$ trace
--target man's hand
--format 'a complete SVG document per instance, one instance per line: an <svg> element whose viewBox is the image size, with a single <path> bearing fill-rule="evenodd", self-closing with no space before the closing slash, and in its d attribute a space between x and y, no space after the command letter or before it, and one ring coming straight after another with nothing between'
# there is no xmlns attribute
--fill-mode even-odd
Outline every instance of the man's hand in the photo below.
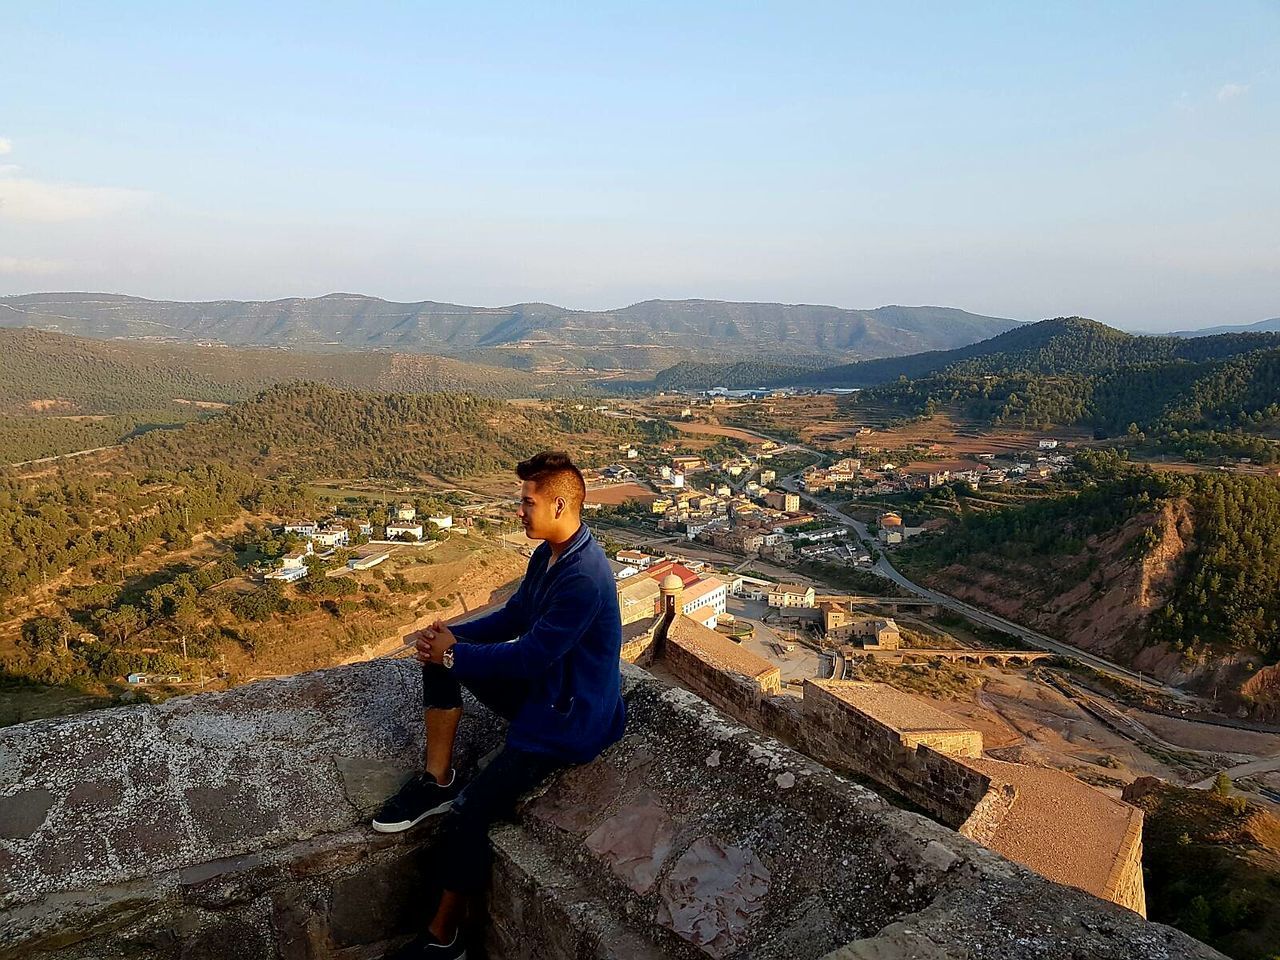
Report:
<svg viewBox="0 0 1280 960"><path fill-rule="evenodd" d="M442 621L438 620L425 628L409 635L405 642L413 642L415 650L415 659L424 664L430 663L441 664L444 652L457 642L453 633Z"/></svg>

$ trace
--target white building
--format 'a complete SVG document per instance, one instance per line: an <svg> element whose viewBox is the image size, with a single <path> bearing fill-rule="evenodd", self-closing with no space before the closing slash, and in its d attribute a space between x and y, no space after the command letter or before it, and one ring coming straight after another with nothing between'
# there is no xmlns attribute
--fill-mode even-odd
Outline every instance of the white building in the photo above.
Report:
<svg viewBox="0 0 1280 960"><path fill-rule="evenodd" d="M677 488L683 488L685 484L685 474L678 472L672 472L670 479L672 487Z"/></svg>
<svg viewBox="0 0 1280 960"><path fill-rule="evenodd" d="M410 535L414 541L423 539L424 528L422 524L409 521L397 521L386 524L386 540L405 539L406 534Z"/></svg>
<svg viewBox="0 0 1280 960"><path fill-rule="evenodd" d="M681 598L681 612L708 627L714 628L718 616L725 612L726 592L726 583L715 577L708 577L697 581L683 591Z"/></svg>
<svg viewBox="0 0 1280 960"><path fill-rule="evenodd" d="M745 599L760 600L766 600L774 584L766 580L738 574L734 576L729 585L729 590L733 596Z"/></svg>
<svg viewBox="0 0 1280 960"><path fill-rule="evenodd" d="M1058 445L1058 441L1055 439L1044 438L1039 440L1039 449L1044 450L1049 450L1056 449Z"/></svg>
<svg viewBox="0 0 1280 960"><path fill-rule="evenodd" d="M360 555L349 560L347 565L350 570L362 570L369 569L385 561L390 555L391 549L367 550Z"/></svg>
<svg viewBox="0 0 1280 960"><path fill-rule="evenodd" d="M647 569L655 560L655 558L637 550L620 550L616 555L616 560L621 563L636 567L638 571Z"/></svg>
<svg viewBox="0 0 1280 960"><path fill-rule="evenodd" d="M427 522L433 525L438 529L450 529L453 525L453 517L450 515L435 515L427 517Z"/></svg>
<svg viewBox="0 0 1280 960"><path fill-rule="evenodd" d="M411 503L405 502L401 502L397 507L395 511L395 519L398 521L413 521L416 517L416 509Z"/></svg>
<svg viewBox="0 0 1280 960"><path fill-rule="evenodd" d="M362 521L358 527L358 534L365 537L373 537L373 524L367 521Z"/></svg>
<svg viewBox="0 0 1280 960"><path fill-rule="evenodd" d="M789 584L777 584L771 586L768 596L768 603L770 607L785 608L796 607L809 608L814 607L815 593L813 588Z"/></svg>
<svg viewBox="0 0 1280 960"><path fill-rule="evenodd" d="M320 546L329 548L348 545L350 541L350 532L345 526L326 526L311 534L310 538L313 543Z"/></svg>
<svg viewBox="0 0 1280 960"><path fill-rule="evenodd" d="M318 531L318 526L315 522L309 521L289 521L284 526L284 534L295 534L305 536L310 536Z"/></svg>
<svg viewBox="0 0 1280 960"><path fill-rule="evenodd" d="M314 553L312 542L308 541L300 548L284 555L281 559L281 566L265 575L264 579L288 582L294 582L308 576L308 569L305 563L306 558Z"/></svg>

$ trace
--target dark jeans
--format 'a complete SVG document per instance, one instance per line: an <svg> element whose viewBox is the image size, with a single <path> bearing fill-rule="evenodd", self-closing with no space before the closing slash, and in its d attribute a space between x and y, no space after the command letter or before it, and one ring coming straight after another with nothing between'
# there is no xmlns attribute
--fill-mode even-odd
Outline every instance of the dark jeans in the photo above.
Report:
<svg viewBox="0 0 1280 960"><path fill-rule="evenodd" d="M445 889L461 893L478 893L488 885L491 855L487 832L491 824L512 814L520 797L544 781L552 772L568 764L554 757L504 746L485 768L458 794L445 818L439 852L440 883ZM424 705L426 709L462 707L461 685L452 672L439 665L423 664ZM509 721L515 717L528 692L518 684L468 683L468 687L478 700Z"/></svg>

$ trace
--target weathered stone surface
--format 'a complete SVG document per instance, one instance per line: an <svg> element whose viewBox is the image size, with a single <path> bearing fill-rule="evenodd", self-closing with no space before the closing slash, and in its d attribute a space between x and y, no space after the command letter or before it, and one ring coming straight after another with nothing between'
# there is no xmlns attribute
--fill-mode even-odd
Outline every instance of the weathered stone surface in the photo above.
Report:
<svg viewBox="0 0 1280 960"><path fill-rule="evenodd" d="M936 823L901 810L778 743L728 720L697 697L628 667L623 679L630 717L627 736L593 763L558 775L517 824L497 827L487 940L489 960L694 959L711 955L742 960L807 960L846 947L862 958L907 944L940 956L1181 960L1216 955L1179 934L1028 872ZM382 790L377 778L404 776L421 758L421 685L413 664L373 662L161 705L129 707L0 730L0 769L12 774L4 792L47 791L53 802L28 835L0 838L0 960L144 956L164 960L284 956L288 960L368 960L422 921L432 905L427 851L437 827L430 822L404 835L373 834L367 826L367 807ZM606 822L638 824L653 822L646 872L615 871L628 852L617 828L587 842ZM464 766L496 744L502 725L486 712L467 712L459 755ZM94 808L94 783L119 792L116 807Z"/></svg>
<svg viewBox="0 0 1280 960"><path fill-rule="evenodd" d="M21 791L10 796L0 798L0 837L15 839L24 839L31 836L43 823L54 800L53 794L47 788L36 788Z"/></svg>
<svg viewBox="0 0 1280 960"><path fill-rule="evenodd" d="M604 821L585 841L587 848L605 861L612 870L634 892L644 894L651 890L664 863L671 850L676 831L674 822L653 793L645 791Z"/></svg>
<svg viewBox="0 0 1280 960"><path fill-rule="evenodd" d="M335 946L341 947L378 942L389 937L412 932L430 918L434 900L424 857L416 850L390 861L376 862L334 883L328 901L329 926Z"/></svg>
<svg viewBox="0 0 1280 960"><path fill-rule="evenodd" d="M526 808L526 814L553 824L563 830L579 836L587 834L600 819L603 811L609 808L617 799L624 787L623 776L612 767L599 768L590 764L570 769L557 779Z"/></svg>
<svg viewBox="0 0 1280 960"><path fill-rule="evenodd" d="M745 940L744 934L754 914L760 911L769 888L770 872L752 850L724 844L711 837L700 837L678 859L663 884L657 921L716 958L731 955Z"/></svg>
<svg viewBox="0 0 1280 960"><path fill-rule="evenodd" d="M386 760L357 757L338 756L333 759L340 778L344 793L350 803L363 815L373 815L384 802L397 791L406 779L406 770L398 763Z"/></svg>

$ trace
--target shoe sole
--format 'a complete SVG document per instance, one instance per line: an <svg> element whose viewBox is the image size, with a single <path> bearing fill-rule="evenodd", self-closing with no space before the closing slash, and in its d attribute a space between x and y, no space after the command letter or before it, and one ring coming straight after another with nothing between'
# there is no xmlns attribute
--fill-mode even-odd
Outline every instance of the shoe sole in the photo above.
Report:
<svg viewBox="0 0 1280 960"><path fill-rule="evenodd" d="M374 819L372 826L376 832L385 833L398 833L410 829L429 817L447 812L451 807L454 800L450 799L439 805L426 811L414 820L391 823L380 822Z"/></svg>

